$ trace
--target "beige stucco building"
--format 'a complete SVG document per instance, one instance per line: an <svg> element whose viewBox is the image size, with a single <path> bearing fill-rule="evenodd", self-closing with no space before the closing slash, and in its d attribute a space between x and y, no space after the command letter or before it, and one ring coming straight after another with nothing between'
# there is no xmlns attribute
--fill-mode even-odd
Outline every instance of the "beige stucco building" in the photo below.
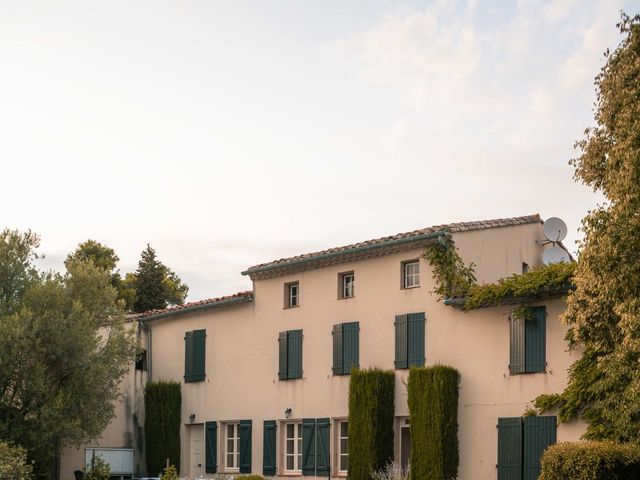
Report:
<svg viewBox="0 0 640 480"><path fill-rule="evenodd" d="M506 219L443 225L259 265L242 272L253 279L253 291L143 314L139 319L149 331L149 373L153 380L174 380L182 383L182 472L196 478L213 476L213 471L235 475L247 471L281 477L302 476L335 477L346 476L346 446L349 441L347 429L350 364L396 370L395 443L397 461L406 464L410 442L406 382L410 364L443 364L455 367L461 374L459 407L460 479L531 478L526 458L549 441L577 440L585 430L582 422L541 427L543 444L527 445L527 425L519 426L519 446L514 447L510 430L538 394L560 392L567 382L567 370L577 355L567 350L564 338L566 327L557 320L564 307L563 298L547 299L535 304L543 314L534 330L522 330L519 347L513 345L519 331L510 320L511 306L501 306L465 312L437 300L430 266L422 256L427 244L451 238L466 263L474 263L478 282L487 283L541 265L544 238L540 218L536 215ZM63 480L75 469L82 454L65 453L62 459ZM121 432L132 410L124 408L108 431ZM132 443L114 433L101 446L123 447ZM133 399L140 391L136 375L124 384L136 383ZM520 459L508 458L514 448L520 451ZM523 364L516 366L514 358L521 358ZM499 449L501 469L498 477Z"/></svg>

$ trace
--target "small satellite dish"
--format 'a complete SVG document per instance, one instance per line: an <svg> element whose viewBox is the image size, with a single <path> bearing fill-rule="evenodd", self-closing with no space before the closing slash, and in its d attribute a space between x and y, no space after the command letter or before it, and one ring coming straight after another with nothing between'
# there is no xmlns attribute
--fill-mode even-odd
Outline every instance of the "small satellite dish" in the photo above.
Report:
<svg viewBox="0 0 640 480"><path fill-rule="evenodd" d="M565 223L562 219L555 217L551 217L545 221L543 225L543 232L546 238L550 241L554 243L562 241L566 237L567 233L567 227Z"/></svg>
<svg viewBox="0 0 640 480"><path fill-rule="evenodd" d="M543 253L543 263L546 265L565 262L566 263L570 262L570 257L568 253L562 248L558 246L552 246L552 247L545 249Z"/></svg>

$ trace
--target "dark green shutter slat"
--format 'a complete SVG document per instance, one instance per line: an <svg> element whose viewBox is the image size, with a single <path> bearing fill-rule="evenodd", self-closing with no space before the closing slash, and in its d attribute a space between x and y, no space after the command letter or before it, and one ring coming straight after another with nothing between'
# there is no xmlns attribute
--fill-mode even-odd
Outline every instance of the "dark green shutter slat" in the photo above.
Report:
<svg viewBox="0 0 640 480"><path fill-rule="evenodd" d="M343 323L343 330L342 334L343 338L343 374L349 374L352 367L359 367L359 322Z"/></svg>
<svg viewBox="0 0 640 480"><path fill-rule="evenodd" d="M193 358L192 362L193 367L191 381L203 381L205 378L205 366L206 334L206 330L195 330L193 333Z"/></svg>
<svg viewBox="0 0 640 480"><path fill-rule="evenodd" d="M191 382L193 374L193 332L185 332L185 372L184 376L185 382Z"/></svg>
<svg viewBox="0 0 640 480"><path fill-rule="evenodd" d="M329 476L330 470L330 418L322 418L316 420L316 476Z"/></svg>
<svg viewBox="0 0 640 480"><path fill-rule="evenodd" d="M420 313L414 313L407 315L408 349L407 357L408 359L408 367L421 367L425 365L425 316L424 311Z"/></svg>
<svg viewBox="0 0 640 480"><path fill-rule="evenodd" d="M206 473L217 473L217 422L213 421L205 422L205 469Z"/></svg>
<svg viewBox="0 0 640 480"><path fill-rule="evenodd" d="M343 324L337 324L333 326L333 375L340 375L344 373L343 364Z"/></svg>
<svg viewBox="0 0 640 480"><path fill-rule="evenodd" d="M510 330L510 361L509 368L511 374L517 374L525 372L525 319L520 317L522 315L512 315L509 320Z"/></svg>
<svg viewBox="0 0 640 480"><path fill-rule="evenodd" d="M556 443L557 418L554 416L533 416L529 417L523 417L524 431L524 457L523 462L524 466L523 473L523 480L536 480L540 473L540 459L543 452L548 446Z"/></svg>
<svg viewBox="0 0 640 480"><path fill-rule="evenodd" d="M540 372L545 371L546 365L546 332L546 307L532 307L527 309L528 313L525 323L525 372Z"/></svg>
<svg viewBox="0 0 640 480"><path fill-rule="evenodd" d="M523 444L522 433L522 421L521 417L516 417L512 418L498 418L498 480L522 480L522 448Z"/></svg>
<svg viewBox="0 0 640 480"><path fill-rule="evenodd" d="M284 380L287 379L287 332L280 332L278 340L279 344L279 370L278 375L280 380Z"/></svg>
<svg viewBox="0 0 640 480"><path fill-rule="evenodd" d="M271 476L276 474L276 434L277 424L275 420L264 420L263 441L263 475Z"/></svg>
<svg viewBox="0 0 640 480"><path fill-rule="evenodd" d="M315 452L316 448L315 435L315 419L303 419L302 426L302 475L315 475L315 461L316 457Z"/></svg>
<svg viewBox="0 0 640 480"><path fill-rule="evenodd" d="M287 378L291 379L302 378L303 373L302 364L302 330L292 330L288 332L287 367L288 373Z"/></svg>
<svg viewBox="0 0 640 480"><path fill-rule="evenodd" d="M395 319L395 368L401 369L408 368L407 357L407 315L398 315Z"/></svg>

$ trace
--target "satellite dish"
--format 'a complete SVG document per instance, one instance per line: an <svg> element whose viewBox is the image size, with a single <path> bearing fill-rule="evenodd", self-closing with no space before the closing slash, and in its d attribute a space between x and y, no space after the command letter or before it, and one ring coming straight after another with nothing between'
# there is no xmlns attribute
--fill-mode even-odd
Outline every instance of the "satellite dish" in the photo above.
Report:
<svg viewBox="0 0 640 480"><path fill-rule="evenodd" d="M562 219L555 217L551 217L544 222L543 227L543 232L546 238L550 241L554 243L562 241L566 237L567 233L567 227L565 223Z"/></svg>
<svg viewBox="0 0 640 480"><path fill-rule="evenodd" d="M566 263L570 262L570 258L568 253L562 248L557 246L552 246L552 247L545 249L543 253L543 263L546 265L565 262Z"/></svg>

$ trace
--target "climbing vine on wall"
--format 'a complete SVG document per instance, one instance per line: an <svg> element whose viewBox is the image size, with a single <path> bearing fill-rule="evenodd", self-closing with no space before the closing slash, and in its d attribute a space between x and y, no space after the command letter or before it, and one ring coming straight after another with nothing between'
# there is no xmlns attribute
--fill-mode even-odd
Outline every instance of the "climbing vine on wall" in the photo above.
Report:
<svg viewBox="0 0 640 480"><path fill-rule="evenodd" d="M476 284L476 280L474 268L474 264L466 265L460 256L455 245L452 241L444 241L441 236L438 242L430 245L425 249L424 256L432 266L432 274L435 281L435 287L434 292L438 295L440 300L451 298L465 297L471 287Z"/></svg>

